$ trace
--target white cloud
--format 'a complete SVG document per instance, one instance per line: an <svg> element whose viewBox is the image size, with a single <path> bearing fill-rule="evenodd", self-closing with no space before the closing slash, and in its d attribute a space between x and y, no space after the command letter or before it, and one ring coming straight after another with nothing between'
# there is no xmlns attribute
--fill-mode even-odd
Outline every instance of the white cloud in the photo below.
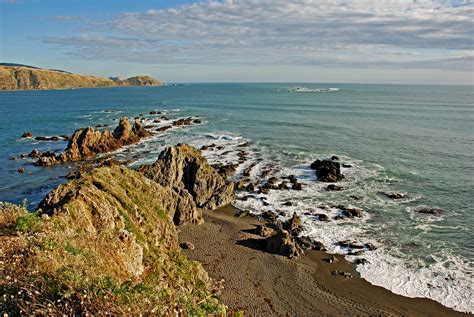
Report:
<svg viewBox="0 0 474 317"><path fill-rule="evenodd" d="M161 10L124 13L108 21L94 21L88 30L69 37L44 38L45 42L54 44L76 56L94 59L159 64L269 65L309 65L330 67L447 69L472 71L473 56L474 4L468 1L426 0L370 0L294 0L229 0L221 2L213 1Z"/></svg>

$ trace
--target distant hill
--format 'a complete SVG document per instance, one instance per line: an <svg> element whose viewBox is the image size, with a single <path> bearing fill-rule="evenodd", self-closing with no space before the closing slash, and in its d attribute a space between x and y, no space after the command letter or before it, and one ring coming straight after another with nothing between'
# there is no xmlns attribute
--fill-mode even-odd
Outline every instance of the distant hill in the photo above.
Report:
<svg viewBox="0 0 474 317"><path fill-rule="evenodd" d="M32 66L12 63L0 63L0 90L36 90L59 89L78 88L101 87L128 86L158 86L162 83L149 76L136 76L125 79L96 77L75 74L60 70L44 69Z"/></svg>

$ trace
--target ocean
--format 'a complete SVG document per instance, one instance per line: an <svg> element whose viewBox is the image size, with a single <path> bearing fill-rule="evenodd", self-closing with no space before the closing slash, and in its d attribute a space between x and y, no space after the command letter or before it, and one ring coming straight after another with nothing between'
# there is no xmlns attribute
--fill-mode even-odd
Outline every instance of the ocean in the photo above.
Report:
<svg viewBox="0 0 474 317"><path fill-rule="evenodd" d="M199 116L204 123L185 128L168 130L116 154L120 158L133 158L132 167L154 161L165 145L188 143L197 147L214 143L223 148L202 152L212 163L238 162L239 144L249 141L251 145L246 150L249 160L238 168L237 176L249 165L254 165L250 178L258 179L262 170L272 170L275 176L296 175L303 185L303 190L273 190L268 194L253 193L249 199L249 192L239 192L234 206L258 214L267 210L277 213L281 219L287 219L295 212L302 218L305 229L303 234L323 243L330 252L344 254L351 261L367 260L365 264L358 264L357 269L364 279L405 296L430 298L456 310L472 312L474 204L474 88L470 86L377 85L369 84L183 84L164 87L128 87L41 91L0 92L0 114L3 121L0 128L0 201L19 203L25 201L32 211L49 190L64 182L71 165L42 168L33 166L31 160L15 158L34 149L60 151L68 144L63 141L47 142L20 138L23 132L31 132L36 136L70 134L79 127L107 124L112 130L121 116L133 117L143 114L148 124L153 121L149 111L164 111L170 118ZM309 164L319 158L328 158L336 154L347 167L341 169L346 178L338 183L345 190L334 192L325 190L327 183L319 182ZM334 206L341 205L363 209L362 218L334 220L340 211ZM340 242L346 240L361 243L371 243L377 249L357 254ZM444 211L438 215L420 214L416 210L423 206L440 208ZM392 200L381 193L404 193L403 199ZM304 86L311 91L289 92L297 86ZM320 221L317 214L326 214L330 221ZM16 172L22 166L26 173ZM340 88L327 91L320 88Z"/></svg>

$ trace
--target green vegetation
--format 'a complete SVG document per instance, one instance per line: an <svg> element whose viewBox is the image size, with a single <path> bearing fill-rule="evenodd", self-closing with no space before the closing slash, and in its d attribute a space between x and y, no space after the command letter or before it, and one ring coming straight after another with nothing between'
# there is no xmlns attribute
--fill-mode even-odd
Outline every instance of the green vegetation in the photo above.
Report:
<svg viewBox="0 0 474 317"><path fill-rule="evenodd" d="M118 166L98 168L80 179L60 186L47 197L44 211L51 216L28 213L24 208L9 204L0 203L0 260L2 264L0 278L0 297L4 296L0 306L0 311L15 315L44 315L125 314L136 315L140 314L205 316L210 315L227 316L225 308L213 292L213 284L200 264L186 258L178 247L175 227L164 210L163 204L170 196L160 185L135 172Z"/></svg>

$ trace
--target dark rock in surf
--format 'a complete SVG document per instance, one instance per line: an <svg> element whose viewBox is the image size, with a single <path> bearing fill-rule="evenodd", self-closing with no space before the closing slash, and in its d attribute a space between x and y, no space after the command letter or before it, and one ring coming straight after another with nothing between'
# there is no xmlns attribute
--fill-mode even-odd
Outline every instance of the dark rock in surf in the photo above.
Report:
<svg viewBox="0 0 474 317"><path fill-rule="evenodd" d="M21 138L32 138L33 136L34 135L30 132L24 132L21 136Z"/></svg>
<svg viewBox="0 0 474 317"><path fill-rule="evenodd" d="M326 191L341 191L345 189L341 186L339 186L332 184L331 184L326 187Z"/></svg>
<svg viewBox="0 0 474 317"><path fill-rule="evenodd" d="M327 182L336 182L343 179L344 175L341 174L340 169L340 163L335 161L327 160L320 160L318 159L312 163L310 167L316 171L316 175L320 181Z"/></svg>
<svg viewBox="0 0 474 317"><path fill-rule="evenodd" d="M420 208L416 208L415 211L422 214L436 215L440 215L441 214L445 211L439 208L425 207L418 207Z"/></svg>

